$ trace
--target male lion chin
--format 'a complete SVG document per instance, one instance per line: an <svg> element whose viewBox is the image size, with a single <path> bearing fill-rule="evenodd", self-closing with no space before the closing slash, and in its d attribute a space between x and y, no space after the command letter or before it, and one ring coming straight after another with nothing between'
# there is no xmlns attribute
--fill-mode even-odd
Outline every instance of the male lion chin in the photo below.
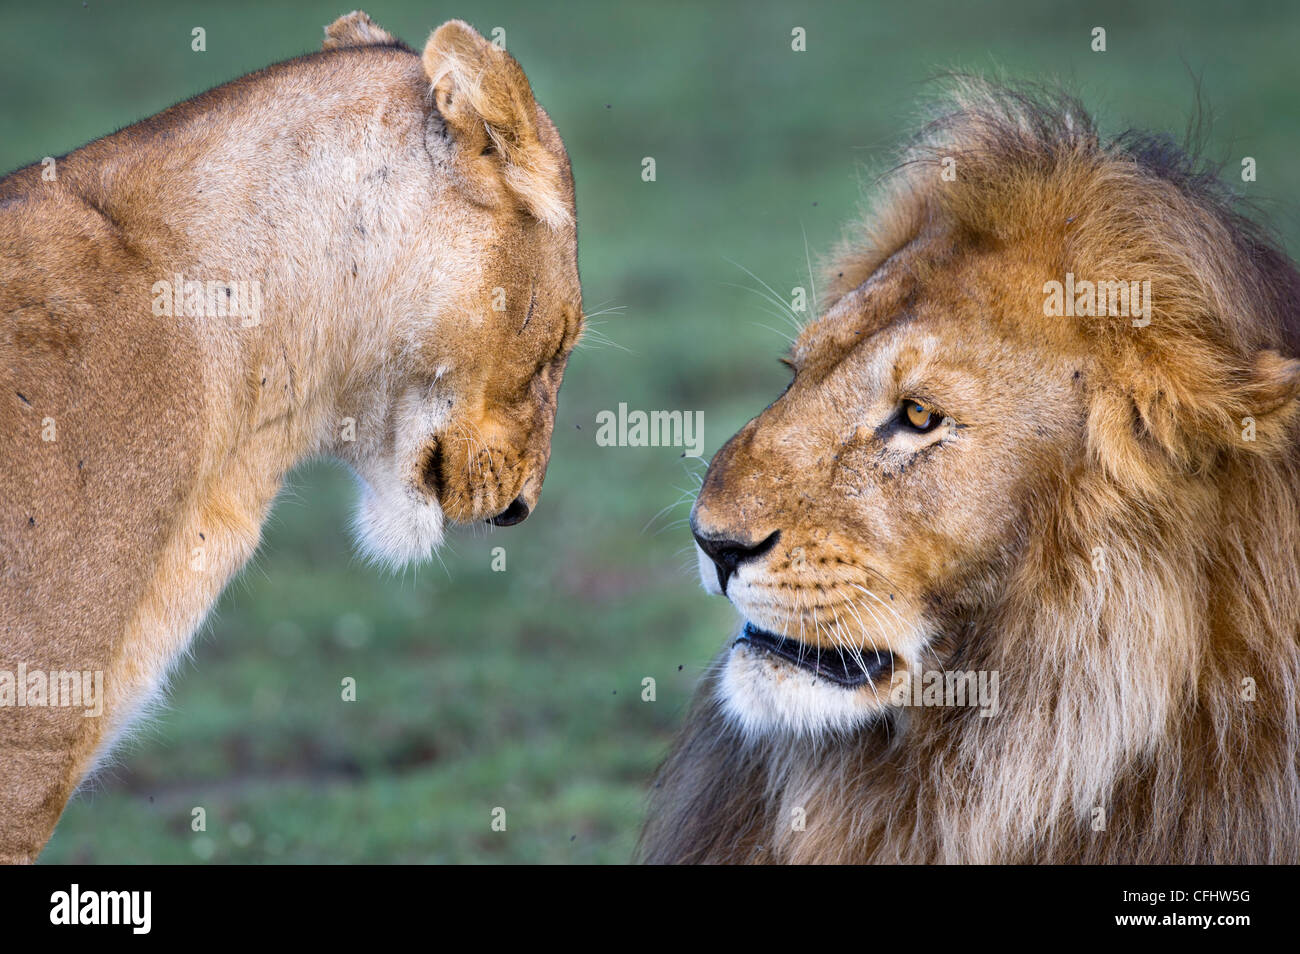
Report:
<svg viewBox="0 0 1300 954"><path fill-rule="evenodd" d="M839 648L813 645L797 623L792 629L787 621L800 616L792 611L784 614L759 608L753 576L743 567L731 577L726 592L720 584L711 558L697 547L701 581L706 592L728 597L747 620L720 660L716 687L717 701L725 717L750 740L787 738L804 740L847 734L884 716L895 674L907 671L903 647L925 644L918 624L904 626L900 616L892 640L880 642L879 648L861 648L862 638L850 638L842 624L831 631Z"/></svg>
<svg viewBox="0 0 1300 954"><path fill-rule="evenodd" d="M805 739L847 733L880 717L883 711L881 701L874 697L871 685L843 686L740 638L734 643L724 659L717 686L718 700L729 720L750 739L788 737Z"/></svg>

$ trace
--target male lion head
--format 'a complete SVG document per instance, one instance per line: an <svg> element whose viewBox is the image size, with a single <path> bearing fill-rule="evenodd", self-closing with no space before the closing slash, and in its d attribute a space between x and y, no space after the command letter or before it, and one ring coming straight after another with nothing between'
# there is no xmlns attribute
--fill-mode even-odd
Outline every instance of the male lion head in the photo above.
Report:
<svg viewBox="0 0 1300 954"><path fill-rule="evenodd" d="M364 308L382 312L357 346L338 414L355 413L353 432L334 435L330 449L352 465L361 479L362 498L356 524L365 551L392 564L425 557L442 539L444 517L463 524L484 520L503 527L523 521L536 505L545 476L561 378L582 324L572 176L562 141L514 58L461 21L449 21L433 33L418 60L362 13L353 13L327 28L326 50L345 58L362 49L402 49L402 104L361 102L355 108L370 123L348 162L364 185L356 229L372 246L382 241L392 256L386 271L363 284ZM373 135L388 137L394 128L398 146L376 151ZM404 189L400 204L385 199L395 189Z"/></svg>
<svg viewBox="0 0 1300 954"><path fill-rule="evenodd" d="M1221 187L1164 140L1128 135L1106 142L1068 98L970 84L960 89L956 109L929 125L894 174L865 239L851 240L833 267L825 309L789 350L789 387L714 456L691 515L705 588L728 597L746 621L705 681L686 729L660 775L642 849L650 860L1136 860L1300 857L1293 819L1300 816L1297 634L1300 630L1300 458L1295 428L1300 346L1300 280L1293 265L1233 210ZM953 674L979 676L959 689L994 688L994 698L948 698Z"/></svg>

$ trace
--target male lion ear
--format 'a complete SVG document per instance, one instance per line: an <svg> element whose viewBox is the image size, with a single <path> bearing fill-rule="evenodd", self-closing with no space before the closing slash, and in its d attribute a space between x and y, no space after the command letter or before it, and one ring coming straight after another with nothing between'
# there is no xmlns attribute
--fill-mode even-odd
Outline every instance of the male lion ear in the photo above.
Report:
<svg viewBox="0 0 1300 954"><path fill-rule="evenodd" d="M1300 360L1286 357L1273 350L1262 350L1256 356L1253 374L1248 384L1248 399L1259 407L1260 413L1270 414L1300 397Z"/></svg>
<svg viewBox="0 0 1300 954"><path fill-rule="evenodd" d="M1284 444L1300 405L1300 361L1285 357L1270 348L1257 351L1225 387L1208 391L1197 382L1184 379L1181 413L1184 425L1193 432L1189 439L1194 443L1199 439L1206 448L1218 445L1249 453L1270 453ZM1224 417L1228 426L1224 432Z"/></svg>
<svg viewBox="0 0 1300 954"><path fill-rule="evenodd" d="M1297 399L1300 395L1300 360L1285 357L1274 350L1262 350L1256 354L1253 368L1240 393L1239 408L1242 419L1249 417L1255 420L1258 430L1268 430L1268 436L1280 435L1288 426L1298 410Z"/></svg>
<svg viewBox="0 0 1300 954"><path fill-rule="evenodd" d="M533 216L552 227L559 228L571 218L563 196L560 163L540 142L537 120L538 109L525 74L513 56L489 42L463 21L449 20L431 35L422 55L423 67L433 87L435 104L457 146L467 154L488 158L496 162L505 185Z"/></svg>
<svg viewBox="0 0 1300 954"><path fill-rule="evenodd" d="M1143 450L1158 448L1185 468L1207 467L1221 451L1269 455L1287 446L1300 404L1300 362L1265 348L1243 362L1239 355L1235 363L1215 359L1203 352L1165 365L1148 364L1121 389L1099 393L1090 412L1090 445L1112 474L1128 486L1158 492L1161 485Z"/></svg>
<svg viewBox="0 0 1300 954"><path fill-rule="evenodd" d="M379 26L364 12L358 10L341 17L325 28L326 36L321 49L327 50L376 45L401 46L400 41Z"/></svg>

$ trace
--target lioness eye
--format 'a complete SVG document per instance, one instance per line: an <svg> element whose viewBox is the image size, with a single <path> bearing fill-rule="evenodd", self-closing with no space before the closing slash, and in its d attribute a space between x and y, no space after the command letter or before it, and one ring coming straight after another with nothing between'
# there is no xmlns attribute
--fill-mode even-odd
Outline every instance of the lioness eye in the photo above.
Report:
<svg viewBox="0 0 1300 954"><path fill-rule="evenodd" d="M921 433L925 433L933 430L941 423L942 418L926 405L918 401L909 399L903 402L903 417L907 424L914 430Z"/></svg>

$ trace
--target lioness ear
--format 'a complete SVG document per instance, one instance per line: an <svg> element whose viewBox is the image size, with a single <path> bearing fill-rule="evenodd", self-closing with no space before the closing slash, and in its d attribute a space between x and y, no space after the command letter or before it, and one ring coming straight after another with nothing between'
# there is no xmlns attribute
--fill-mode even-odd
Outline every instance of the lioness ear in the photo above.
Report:
<svg viewBox="0 0 1300 954"><path fill-rule="evenodd" d="M374 45L402 46L401 42L375 23L365 12L358 10L341 17L325 28L325 39L321 49L327 50Z"/></svg>
<svg viewBox="0 0 1300 954"><path fill-rule="evenodd" d="M563 195L559 160L540 142L537 120L538 109L524 71L510 54L489 42L463 21L449 20L431 35L422 55L423 67L433 87L435 104L455 142L467 158L489 158L508 189L536 218L554 228L569 222L569 212Z"/></svg>

